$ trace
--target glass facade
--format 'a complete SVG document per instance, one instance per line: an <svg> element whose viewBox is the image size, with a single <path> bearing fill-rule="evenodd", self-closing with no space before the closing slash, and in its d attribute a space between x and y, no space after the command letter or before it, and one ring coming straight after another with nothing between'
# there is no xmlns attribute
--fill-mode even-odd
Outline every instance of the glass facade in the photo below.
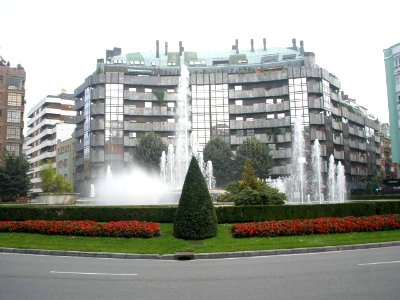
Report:
<svg viewBox="0 0 400 300"><path fill-rule="evenodd" d="M309 117L308 95L306 78L296 78L294 79L289 79L289 88L290 110L291 124L295 124L296 116L298 115L302 116L304 126L309 126L310 121Z"/></svg>
<svg viewBox="0 0 400 300"><path fill-rule="evenodd" d="M107 73L106 82L105 113L105 159L110 165L112 161L123 161L124 150L123 139L123 124L124 120L123 109L123 105L124 101L123 96L123 74L115 73Z"/></svg>
<svg viewBox="0 0 400 300"><path fill-rule="evenodd" d="M324 109L330 113L331 111L331 106L330 89L328 80L322 79L322 85L323 97L323 101Z"/></svg>
<svg viewBox="0 0 400 300"><path fill-rule="evenodd" d="M83 144L84 160L88 161L90 158L90 134L91 136L90 125L91 118L90 114L91 98L91 89L90 87L85 89L84 94L84 112L83 112L85 117L84 126L84 135Z"/></svg>
<svg viewBox="0 0 400 300"><path fill-rule="evenodd" d="M206 85L192 85L192 131L197 137L198 144L200 149L203 149L211 137L219 137L223 140L229 143L229 113L228 84L208 84Z"/></svg>

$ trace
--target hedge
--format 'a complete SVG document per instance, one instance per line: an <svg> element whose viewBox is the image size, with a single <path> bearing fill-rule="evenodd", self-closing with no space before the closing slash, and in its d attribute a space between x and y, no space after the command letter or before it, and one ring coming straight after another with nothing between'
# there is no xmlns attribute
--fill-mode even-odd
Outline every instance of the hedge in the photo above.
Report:
<svg viewBox="0 0 400 300"><path fill-rule="evenodd" d="M340 204L306 205L253 206L219 206L215 207L218 223L239 223L257 221L277 220L306 219L322 217L368 216L372 215L393 214L400 214L400 201L369 201L367 202L352 202ZM24 205L0 205L0 220L8 221L11 220L19 221L26 220L90 220L102 222L129 220L133 220L164 223L173 223L177 206L171 206L62 206Z"/></svg>

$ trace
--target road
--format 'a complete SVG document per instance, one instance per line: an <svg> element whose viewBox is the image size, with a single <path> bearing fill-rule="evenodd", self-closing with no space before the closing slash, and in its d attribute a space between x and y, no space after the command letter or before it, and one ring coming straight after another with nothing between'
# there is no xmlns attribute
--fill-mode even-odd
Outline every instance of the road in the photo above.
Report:
<svg viewBox="0 0 400 300"><path fill-rule="evenodd" d="M230 259L198 260L184 261L162 260L109 259L74 257L65 257L0 253L0 299L12 300L57 299L221 299L361 299L400 299L400 247L382 248L306 254Z"/></svg>

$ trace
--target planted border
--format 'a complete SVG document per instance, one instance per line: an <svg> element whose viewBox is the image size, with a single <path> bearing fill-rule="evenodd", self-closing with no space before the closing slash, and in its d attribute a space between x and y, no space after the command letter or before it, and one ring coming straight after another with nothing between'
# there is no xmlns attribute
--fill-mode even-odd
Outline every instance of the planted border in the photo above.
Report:
<svg viewBox="0 0 400 300"><path fill-rule="evenodd" d="M370 231L391 230L400 228L400 215L396 214L389 214L387 215L376 215L364 217L356 217L350 216L342 218L327 218L305 219L274 221L256 222L237 224L233 225L231 229L232 236L237 238L252 237L266 237L287 236L300 235L319 234L340 233L361 232Z"/></svg>
<svg viewBox="0 0 400 300"><path fill-rule="evenodd" d="M120 221L116 222L100 223L93 221L57 221L35 220L29 220L27 221L0 221L0 232L16 232L35 233L51 235L62 235L85 236L108 237L141 238L148 238L155 237L160 235L160 228L159 224L152 222L128 221Z"/></svg>

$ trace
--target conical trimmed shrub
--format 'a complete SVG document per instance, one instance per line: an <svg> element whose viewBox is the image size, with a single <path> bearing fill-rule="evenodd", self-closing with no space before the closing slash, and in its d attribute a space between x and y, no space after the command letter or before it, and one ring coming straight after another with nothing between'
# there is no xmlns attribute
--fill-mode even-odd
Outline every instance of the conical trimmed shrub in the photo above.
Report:
<svg viewBox="0 0 400 300"><path fill-rule="evenodd" d="M187 240L198 240L213 237L217 235L217 219L215 210L203 176L196 159L192 157L184 183L179 203L174 222L174 235L175 237Z"/></svg>

